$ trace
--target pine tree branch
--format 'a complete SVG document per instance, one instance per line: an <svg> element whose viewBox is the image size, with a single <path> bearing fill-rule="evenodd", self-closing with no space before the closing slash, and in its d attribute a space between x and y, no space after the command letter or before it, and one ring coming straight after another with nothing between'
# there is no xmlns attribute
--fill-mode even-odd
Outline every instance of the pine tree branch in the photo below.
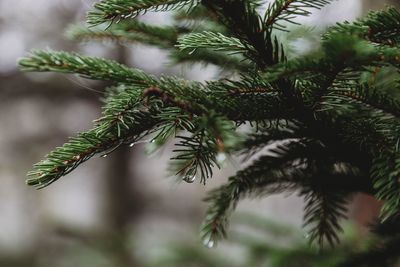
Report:
<svg viewBox="0 0 400 267"><path fill-rule="evenodd" d="M111 26L105 31L96 27L88 28L83 26L75 25L68 29L67 34L70 38L81 41L102 40L108 40L128 42L137 42L157 46L161 48L170 49L174 47L179 34L188 32L188 29L182 27L160 26L151 25L135 20L130 21L125 21Z"/></svg>
<svg viewBox="0 0 400 267"><path fill-rule="evenodd" d="M90 131L79 134L77 137L71 138L69 142L47 155L45 159L35 165L33 171L29 172L27 183L41 188L47 186L73 170L81 164L100 152L104 155L113 151L121 145L134 143L141 138L172 120L176 120L176 118L168 118L161 115L164 107L171 103L161 103L158 99L152 100L144 101L141 87L132 87L121 85L114 93L108 96L107 103L103 111L103 116L97 120L96 126Z"/></svg>
<svg viewBox="0 0 400 267"><path fill-rule="evenodd" d="M213 191L206 200L210 204L202 230L202 235L205 242L216 242L226 235L226 229L229 215L233 210L240 199L247 196L262 196L282 191L288 192L300 187L308 202L304 222L305 227L310 227L310 241L317 241L321 246L326 240L332 245L338 241L337 233L341 231L339 220L345 216L346 204L346 196L350 193L362 190L362 185L356 181L362 179L359 172L347 167L338 168L338 163L331 162L329 152L317 142L302 140L304 141L290 141L271 150L274 154L273 156L263 156L243 171L238 172L236 176L230 178L229 183Z"/></svg>
<svg viewBox="0 0 400 267"><path fill-rule="evenodd" d="M249 52L248 57L253 61L262 69L275 64L285 59L284 51L277 39L272 37L271 32L267 31L261 18L257 12L252 2L247 0L243 1L239 0L230 1L224 0L213 1L205 0L201 3L208 8L211 12L215 13L218 17L235 36L241 40L244 45L246 43L252 46L248 48Z"/></svg>
<svg viewBox="0 0 400 267"><path fill-rule="evenodd" d="M225 115L231 119L239 121L244 120L248 120L252 115L255 120L264 120L268 118L285 117L283 110L279 102L279 97L275 92L269 93L268 98L255 95L250 95L242 98L234 97L227 99L230 93L226 89L231 90L232 86L240 86L239 82L230 86L228 83L210 83L206 87L199 83L183 81L176 78L171 78L165 77L158 79L139 70L130 68L110 60L91 57L86 57L71 53L48 51L50 52L38 51L28 58L22 59L20 63L21 68L26 71L49 71L65 73L76 73L91 79L98 79L126 83L130 85L140 86L144 90L151 87L157 87L173 96L189 102L195 103L202 110L213 109Z"/></svg>
<svg viewBox="0 0 400 267"><path fill-rule="evenodd" d="M398 136L400 129L399 105L396 101L389 98L377 88L371 88L370 86L360 84L359 80L353 80L354 73L344 74L338 76L327 93L321 99L316 115L324 117L327 115L336 120L341 120L343 124L339 126L342 130L340 134L345 141L358 145L362 150L367 151L372 155L376 155L386 150L398 149L400 140Z"/></svg>
<svg viewBox="0 0 400 267"><path fill-rule="evenodd" d="M333 27L325 34L324 38L329 35L333 33L341 33L357 35L364 39L374 43L379 44L393 46L397 46L400 41L400 13L395 7L391 7L386 10L380 11L370 12L366 18L360 19L354 22L350 23L351 22L339 23Z"/></svg>
<svg viewBox="0 0 400 267"><path fill-rule="evenodd" d="M306 203L304 219L304 225L306 228L310 228L308 238L310 242L317 242L322 249L324 245L327 241L332 247L339 242L339 238L338 233L343 231L340 225L340 219L346 218L347 204L346 195L342 194L339 192L331 192L325 189L320 191L306 190L305 197ZM323 178L330 178L330 175L329 175Z"/></svg>
<svg viewBox="0 0 400 267"><path fill-rule="evenodd" d="M123 144L128 144L136 141L153 129L160 121L155 116L159 111L155 108L149 108L145 111L136 109L130 110L127 109L122 112L118 112L112 119L108 111L104 111L104 116L101 123L97 124L92 130L80 134L70 139L67 143L48 154L44 160L34 165L34 169L28 173L28 177L27 184L42 188L47 186L72 171L81 164L96 155L101 153L105 156ZM134 103L131 107L134 108Z"/></svg>
<svg viewBox="0 0 400 267"><path fill-rule="evenodd" d="M117 88L108 96L106 104L103 111L103 116L97 120L96 126L90 131L79 134L77 137L71 138L69 142L47 155L45 159L35 165L33 171L29 172L27 183L42 188L52 183L73 170L82 163L86 161L95 155L101 153L105 155L113 151L121 145L134 143L145 135L161 126L169 121L165 121L166 117L161 116L163 107L171 103L164 103L157 99L144 101L142 88L122 85Z"/></svg>
<svg viewBox="0 0 400 267"><path fill-rule="evenodd" d="M104 23L108 21L117 21L122 19L133 18L148 11L164 11L176 9L181 8L187 5L195 6L197 2L190 0L140 0L136 1L132 0L103 0L100 2L95 4L94 8L95 10L88 13L87 18L88 23L93 26L98 25Z"/></svg>
<svg viewBox="0 0 400 267"><path fill-rule="evenodd" d="M286 191L291 187L294 169L289 165L285 159L281 159L268 156L264 156L258 160L245 170L241 171L234 176L230 178L227 184L215 190L210 192L208 196L205 200L210 205L206 213L206 217L201 229L201 235L204 243L207 245L213 244L222 238L226 238L226 227L227 229L230 214L235 208L239 200L248 195L262 195Z"/></svg>
<svg viewBox="0 0 400 267"><path fill-rule="evenodd" d="M304 180L307 175L302 168L299 168L293 164L293 161L304 156L304 147L300 144L296 142L289 142L288 144L279 146L279 149L274 150L276 156L263 156L256 161L251 165L230 178L227 184L211 192L205 200L209 203L209 207L206 213L206 218L202 227L202 237L205 242L216 242L221 238L226 237L226 229L229 215L234 209L240 199L249 195L256 196L280 192L281 190L288 191L297 187L300 180Z"/></svg>
<svg viewBox="0 0 400 267"><path fill-rule="evenodd" d="M292 60L278 64L268 69L264 76L271 82L286 76L304 77L304 75L317 74L329 75L334 70L338 68L342 70L349 68L356 70L364 71L367 66L379 67L392 65L396 68L400 66L400 49L393 47L377 47L355 36L340 33L336 34L331 34L330 38L326 38L323 43L322 50L317 57L307 56L303 58Z"/></svg>
<svg viewBox="0 0 400 267"><path fill-rule="evenodd" d="M175 79L162 79L159 83L166 88L173 88L173 91L163 91L159 88L151 87L144 91L142 85L134 87L126 86L119 87L118 92L109 95L102 117L94 129L71 139L69 143L49 154L47 158L36 165L33 171L29 173L28 184L44 187L70 172L83 162L95 155L116 149L119 145L134 142L143 135L158 128L162 128L164 124L176 119L169 117L169 121L163 121L162 111L158 108L153 110L147 103L155 102L158 106L173 106L178 108L182 111L193 115L202 116L206 113L204 121L200 116L200 126L196 126L196 123L191 122L192 128L184 130L191 130L196 133L200 128L209 133L203 141L211 145L206 153L195 152L194 157L185 157L189 162L193 162L193 158L197 158L198 164L190 165L195 175L198 169L202 172L201 181L204 181L213 174L209 171L204 171L212 162L216 163L216 157L219 152L229 152L236 144L239 139L235 133L230 133L235 130L230 124L220 120L216 120L207 112L195 103L182 102L179 98L175 99L167 92L171 92L178 96L185 96L184 99L201 100L201 96L198 95L199 91L185 85L181 87ZM178 173L184 177L188 177L187 167L184 171ZM151 114L145 113L148 109L152 110ZM167 86L170 82L174 86ZM209 105L217 108L213 103ZM226 109L221 106L221 110Z"/></svg>
<svg viewBox="0 0 400 267"><path fill-rule="evenodd" d="M217 51L226 51L234 53L243 53L252 48L248 45L243 45L239 39L232 37L228 37L220 33L214 32L204 32L187 34L177 39L177 47L183 51L193 51L200 48L206 48L211 49Z"/></svg>
<svg viewBox="0 0 400 267"><path fill-rule="evenodd" d="M399 182L400 172L400 158L398 152L391 152L385 151L380 155L375 158L371 170L371 176L374 180L374 187L377 191L376 195L378 199L384 200L385 201L384 205L381 210L381 217L382 221L384 221L400 214L400 186Z"/></svg>
<svg viewBox="0 0 400 267"><path fill-rule="evenodd" d="M362 109L367 110L370 112L375 112L376 114L384 112L385 116L389 116L393 119L396 118L400 118L400 103L383 92L378 88L366 84L362 84L358 81L354 81L354 83L350 83L349 81L343 81L337 80L333 85L331 91L323 97L322 101L325 111L327 108L336 109L338 105L343 112L356 112Z"/></svg>
<svg viewBox="0 0 400 267"><path fill-rule="evenodd" d="M148 86L155 83L155 78L137 69L130 68L111 60L93 57L88 57L73 53L50 51L34 51L30 57L23 58L19 62L20 67L24 71L54 72L78 74L86 78L99 80L103 80L117 82Z"/></svg>
<svg viewBox="0 0 400 267"><path fill-rule="evenodd" d="M332 0L278 0L269 4L264 16L264 22L267 28L274 28L280 30L286 31L286 26L280 23L285 22L295 24L300 24L293 20L298 16L308 16L312 13L307 9L320 9L326 5L334 1Z"/></svg>

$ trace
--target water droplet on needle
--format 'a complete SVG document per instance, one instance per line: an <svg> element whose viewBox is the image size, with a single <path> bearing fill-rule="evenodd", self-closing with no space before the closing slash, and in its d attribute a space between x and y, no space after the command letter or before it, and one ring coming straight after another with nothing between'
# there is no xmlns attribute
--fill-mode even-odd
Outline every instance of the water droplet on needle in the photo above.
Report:
<svg viewBox="0 0 400 267"><path fill-rule="evenodd" d="M196 178L196 176L194 175L189 175L191 174L187 175L183 178L183 182L184 181L187 183L191 183L195 182Z"/></svg>
<svg viewBox="0 0 400 267"><path fill-rule="evenodd" d="M227 158L226 154L223 152L219 152L216 157L217 162L221 164L225 162Z"/></svg>
<svg viewBox="0 0 400 267"><path fill-rule="evenodd" d="M213 248L215 243L213 240L210 240L206 245L207 248Z"/></svg>
<svg viewBox="0 0 400 267"><path fill-rule="evenodd" d="M203 240L203 245L208 248L213 248L215 246L216 242L210 237L208 238Z"/></svg>

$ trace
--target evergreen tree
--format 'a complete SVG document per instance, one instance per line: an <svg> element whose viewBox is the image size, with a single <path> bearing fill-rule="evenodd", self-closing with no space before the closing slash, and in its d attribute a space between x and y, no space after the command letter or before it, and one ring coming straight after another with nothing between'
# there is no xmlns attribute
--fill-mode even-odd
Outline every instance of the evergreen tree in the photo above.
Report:
<svg viewBox="0 0 400 267"><path fill-rule="evenodd" d="M227 157L234 154L252 156L265 147L269 150L229 179L226 184L212 191L206 199L209 207L202 229L202 235L205 245L211 247L225 235L230 215L241 198L267 195L282 192L300 192L306 202L304 224L309 233L309 240L322 246L326 243L333 245L338 242L341 229L340 219L345 218L348 199L357 192L371 194L384 203L379 221L376 226L378 239L376 247L355 259L351 266L374 266L371 259L378 259L379 266L392 263L400 253L399 209L400 203L400 108L398 99L400 58L400 12L394 8L370 13L367 17L352 23L340 23L330 28L322 35L320 49L302 57L293 57L288 53L281 37L297 25L296 16L308 16L312 9L320 9L333 0L276 0L264 8L262 0L101 0L88 15L89 28L75 26L68 32L76 39L107 39L139 42L167 49L174 64L198 62L220 66L229 77L203 83L165 76L157 77L107 59L83 56L75 53L49 51L35 51L19 63L24 71L47 71L78 74L86 78L113 82L113 86L108 89L101 118L95 121L93 128L70 139L67 143L51 152L29 172L27 183L40 188L46 187L64 176L95 155L105 156L121 146L134 144L146 136L150 136L152 149L163 146L169 139L177 139L171 160L174 174L190 184L196 179L205 184L212 175L214 167L220 167ZM159 26L146 24L132 18L149 11L175 11L173 26ZM247 125L252 131L243 131L242 125Z"/></svg>

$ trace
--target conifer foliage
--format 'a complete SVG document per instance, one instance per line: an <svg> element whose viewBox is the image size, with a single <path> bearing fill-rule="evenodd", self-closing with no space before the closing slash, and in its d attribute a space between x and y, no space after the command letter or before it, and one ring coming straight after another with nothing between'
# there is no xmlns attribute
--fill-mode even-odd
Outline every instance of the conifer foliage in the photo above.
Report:
<svg viewBox="0 0 400 267"><path fill-rule="evenodd" d="M264 196L280 192L300 192L306 203L304 221L310 240L321 244L338 242L341 229L340 221L346 216L346 205L353 193L362 192L373 195L384 203L380 220L382 224L398 217L400 206L400 105L396 93L400 88L397 74L400 67L400 12L394 8L370 13L367 17L352 23L344 22L330 28L322 36L320 49L302 57L292 57L285 49L279 37L297 26L296 17L309 15L312 10L321 8L333 1L325 0L276 0L266 6L261 0L101 0L88 15L89 28L77 26L69 30L70 35L79 40L106 39L138 42L167 49L174 64L193 63L214 64L223 69L226 76L219 80L203 83L165 76L157 77L106 59L84 56L73 53L50 51L35 51L19 63L24 71L47 71L78 74L86 78L110 81L115 84L108 92L101 118L97 119L92 129L79 134L47 155L28 175L27 184L42 188L61 178L95 155L105 156L121 146L132 144L149 135L153 146L160 147L170 139L176 139L176 146L171 159L175 174L184 181L193 182L196 178L203 183L212 177L213 167L220 167L223 160L230 155L259 155L261 149L268 147L270 151L259 156L245 168L230 178L226 184L212 191L206 199L209 207L202 229L202 236L206 245L212 247L220 238L225 236L230 214L243 197ZM159 26L146 24L133 18L148 11L172 11L175 19L173 26ZM241 131L243 123L252 129L250 133ZM393 230L393 238L400 239L399 233ZM384 73L394 73L388 81Z"/></svg>

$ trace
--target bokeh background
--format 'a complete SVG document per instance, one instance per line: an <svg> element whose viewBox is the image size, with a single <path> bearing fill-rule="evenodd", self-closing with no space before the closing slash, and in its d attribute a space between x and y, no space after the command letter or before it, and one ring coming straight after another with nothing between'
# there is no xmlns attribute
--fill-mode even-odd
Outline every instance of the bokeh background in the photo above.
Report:
<svg viewBox="0 0 400 267"><path fill-rule="evenodd" d="M240 167L240 162L229 162L224 170L219 172L206 187L200 184L177 184L174 179L166 177L168 150L149 158L144 151L144 144L139 144L132 148L123 148L105 158L95 158L48 188L38 191L25 185L25 175L33 163L39 160L53 148L62 144L74 133L90 128L92 121L100 115L101 98L105 83L89 81L76 76L44 73L20 73L16 65L17 59L27 54L31 49L48 49L74 51L86 54L111 58L155 74L173 74L197 80L217 78L216 68L212 66L169 66L167 53L158 49L134 44L118 44L109 42L80 44L65 37L64 33L69 24L84 22L86 12L95 1L88 0L0 0L0 267L26 266L35 267L82 266L167 266L165 258L174 254L168 250L178 244L180 248L201 247L198 231L206 205L202 201L207 191L225 181L227 177ZM284 196L245 201L239 205L238 210L290 225L302 237L302 200L294 196ZM365 14L367 10L383 8L390 1L376 0L340 0L307 18L301 20L307 25L317 26L317 30L328 26L337 21L352 20ZM349 215L362 234L364 226L376 213L379 205L365 196L356 196ZM244 259L238 247L222 245L199 257L210 257L215 254L228 255L233 262L240 263ZM170 24L169 14L149 14L138 18L154 24ZM315 45L311 42L299 43L298 50L306 50Z"/></svg>

